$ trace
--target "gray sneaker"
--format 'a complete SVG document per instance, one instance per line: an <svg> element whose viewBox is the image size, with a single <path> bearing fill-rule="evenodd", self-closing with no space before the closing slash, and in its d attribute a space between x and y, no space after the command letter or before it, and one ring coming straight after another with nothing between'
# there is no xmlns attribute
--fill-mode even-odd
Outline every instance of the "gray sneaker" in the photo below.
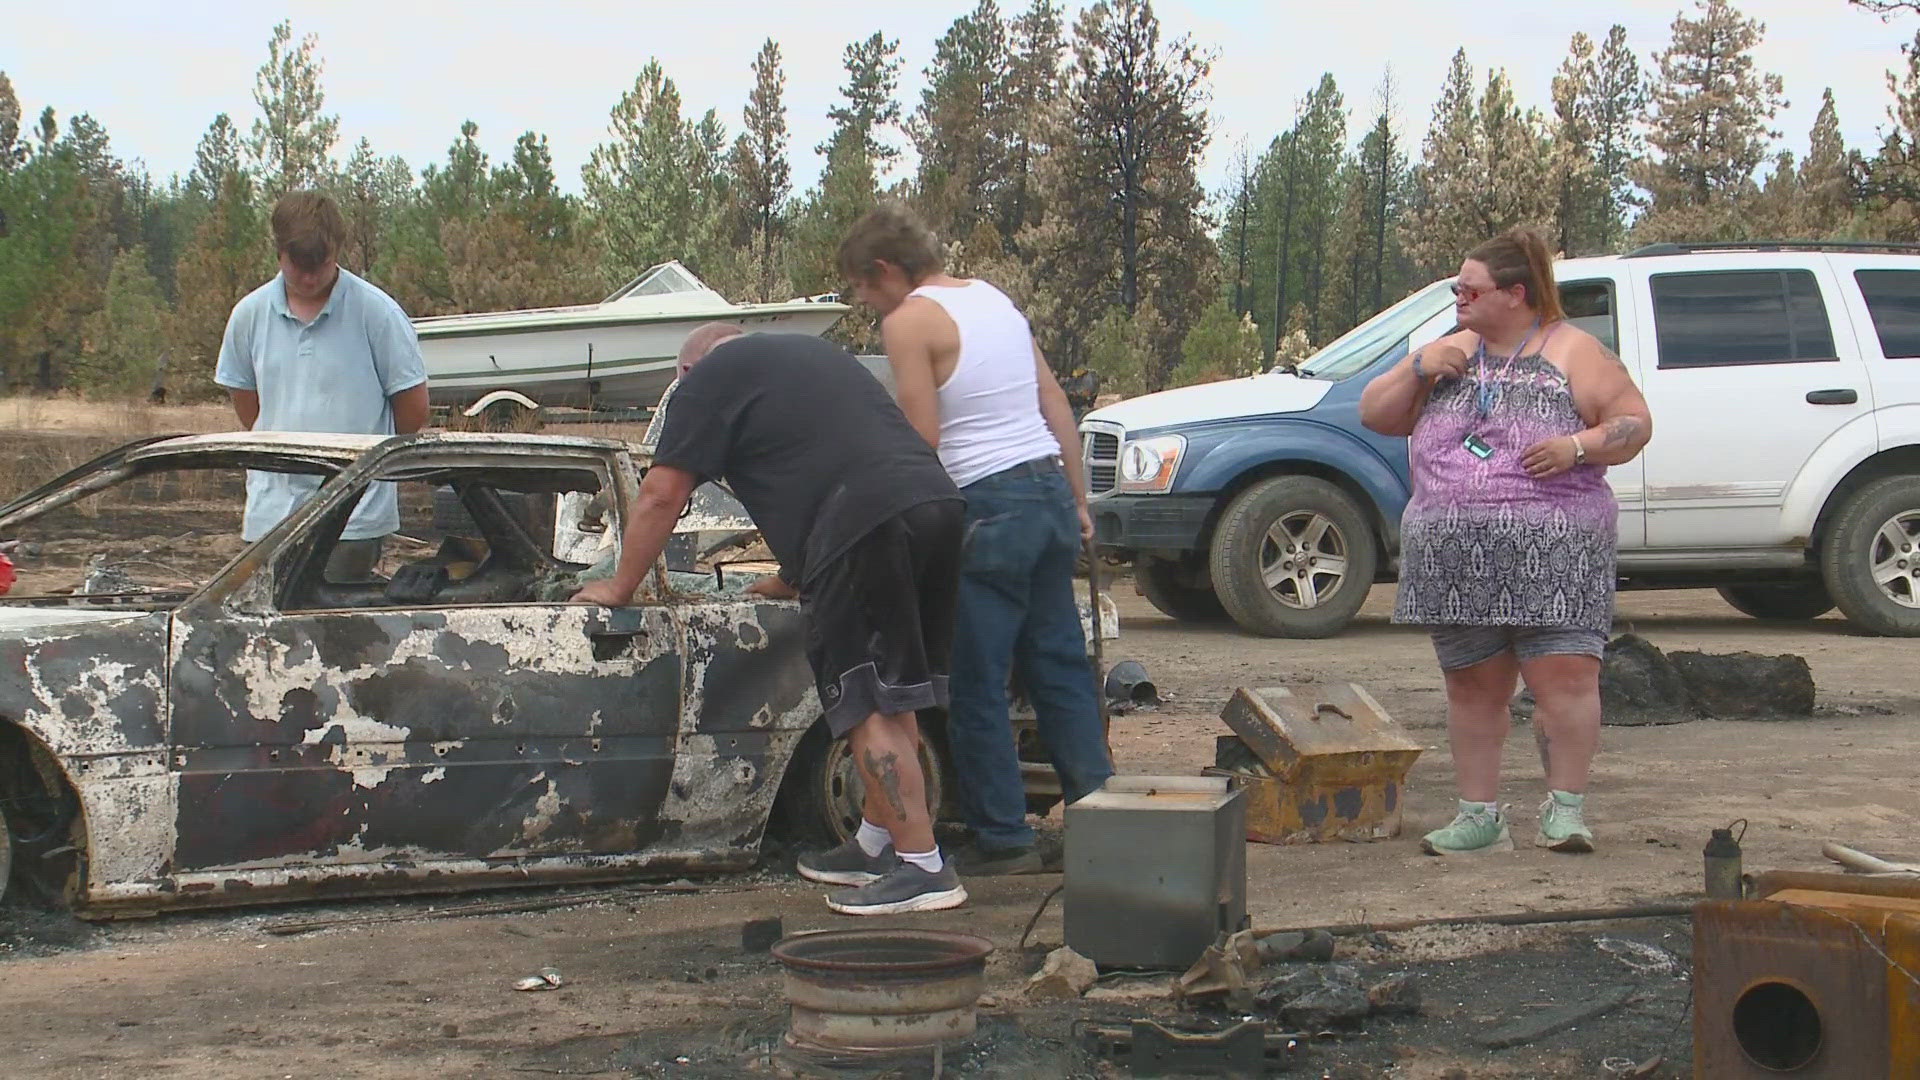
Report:
<svg viewBox="0 0 1920 1080"><path fill-rule="evenodd" d="M827 905L836 912L852 915L885 915L906 912L944 910L960 906L968 897L951 862L945 863L939 872L929 873L911 863L901 861L890 873L864 886L831 894L827 898Z"/></svg>
<svg viewBox="0 0 1920 1080"><path fill-rule="evenodd" d="M887 844L877 856L867 856L856 840L851 838L833 849L801 856L795 863L800 876L815 882L847 886L862 886L874 882L894 869L899 860L892 845Z"/></svg>
<svg viewBox="0 0 1920 1080"><path fill-rule="evenodd" d="M950 861L960 874L967 876L987 876L1033 874L1045 872L1042 856L1036 846L1032 844L1003 849L983 848L976 843L970 843L951 854Z"/></svg>

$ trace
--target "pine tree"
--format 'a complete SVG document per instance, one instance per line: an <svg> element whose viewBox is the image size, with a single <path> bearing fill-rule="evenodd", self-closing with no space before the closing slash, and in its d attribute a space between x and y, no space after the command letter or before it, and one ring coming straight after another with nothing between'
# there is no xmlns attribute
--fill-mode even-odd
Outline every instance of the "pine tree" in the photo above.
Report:
<svg viewBox="0 0 1920 1080"><path fill-rule="evenodd" d="M1479 182L1478 121L1474 97L1474 77L1464 49L1457 49L1423 144L1418 201L1403 223L1405 244L1423 278L1437 278L1457 267L1460 255L1479 239L1465 225L1459 197Z"/></svg>
<svg viewBox="0 0 1920 1080"><path fill-rule="evenodd" d="M1484 240L1515 226L1532 227L1551 237L1557 231L1555 194L1552 183L1553 144L1537 112L1519 109L1504 71L1492 71L1477 102L1472 95L1472 75L1462 50L1456 57L1426 142L1419 177L1423 190L1402 224L1403 239L1421 272L1430 278L1454 272L1465 253Z"/></svg>
<svg viewBox="0 0 1920 1080"><path fill-rule="evenodd" d="M757 243L757 296L763 302L774 300L780 271L775 255L775 242L785 232L784 209L791 190L791 169L787 158L788 132L783 94L785 82L779 46L769 37L752 64L756 82L742 113L744 129L734 144L731 163L741 205L750 219L752 239Z"/></svg>
<svg viewBox="0 0 1920 1080"><path fill-rule="evenodd" d="M28 147L20 140L21 107L12 83L4 71L0 71L0 172L11 171L23 164L27 157Z"/></svg>
<svg viewBox="0 0 1920 1080"><path fill-rule="evenodd" d="M219 195L223 181L228 174L243 169L241 136L227 113L219 113L210 124L197 145L194 164L186 182L188 193L209 204Z"/></svg>
<svg viewBox="0 0 1920 1080"><path fill-rule="evenodd" d="M1604 227L1598 216L1606 210L1605 180L1599 175L1593 154L1596 126L1593 112L1599 75L1592 41L1583 33L1573 35L1568 55L1551 83L1554 114L1553 132L1552 183L1556 199L1557 233L1550 240L1556 250L1569 258L1602 250Z"/></svg>
<svg viewBox="0 0 1920 1080"><path fill-rule="evenodd" d="M840 90L845 102L830 109L828 115L836 124L834 135L814 149L816 153L831 159L841 137L860 140L859 156L866 158L875 173L883 173L898 160L901 150L880 138L887 128L899 126L902 113L897 99L898 75L902 62L898 55L899 42L877 31L869 37L847 45L842 61L849 78Z"/></svg>
<svg viewBox="0 0 1920 1080"><path fill-rule="evenodd" d="M1390 69L1383 77L1375 95L1376 117L1360 148L1361 182L1366 185L1367 202L1364 221L1371 234L1371 248L1367 261L1371 274L1371 288L1362 307L1366 313L1377 312L1386 306L1389 282L1393 283L1393 295L1397 296L1405 283L1404 254L1400 249L1398 232L1394 225L1405 209L1409 177L1407 161L1397 129L1397 102L1394 82Z"/></svg>
<svg viewBox="0 0 1920 1080"><path fill-rule="evenodd" d="M172 388L187 398L212 398L222 393L212 380L225 325L234 303L273 275L273 259L265 212L258 207L252 178L244 167L237 164L219 177L209 208L181 256L176 271L179 295L172 324L173 362L168 370Z"/></svg>
<svg viewBox="0 0 1920 1080"><path fill-rule="evenodd" d="M1615 252L1624 237L1626 217L1639 203L1632 178L1634 169L1646 152L1638 127L1648 102L1648 91L1635 54L1627 44L1625 27L1613 25L1599 53L1586 114L1591 130L1591 155L1601 187L1595 194L1601 202L1594 215L1598 229L1595 239L1598 251Z"/></svg>
<svg viewBox="0 0 1920 1080"><path fill-rule="evenodd" d="M1659 76L1652 90L1649 140L1659 155L1640 169L1640 182L1651 194L1651 206L1636 230L1636 237L1678 239L1740 238L1748 226L1737 211L1737 203L1755 193L1754 176L1777 132L1768 125L1784 102L1780 77L1755 71L1752 51L1764 38L1765 24L1743 17L1729 0L1696 0L1699 18L1675 17L1670 48L1655 55Z"/></svg>
<svg viewBox="0 0 1920 1080"><path fill-rule="evenodd" d="M1795 222L1802 236L1819 239L1838 237L1846 233L1853 218L1861 168L1858 158L1845 147L1832 91L1830 87L1824 91L1822 106L1810 131L1808 155L1801 164L1796 178L1799 191L1799 219Z"/></svg>
<svg viewBox="0 0 1920 1080"><path fill-rule="evenodd" d="M1339 319L1328 311L1328 242L1341 208L1343 190L1339 182L1346 141L1346 115L1343 97L1330 73L1324 74L1315 90L1309 95L1297 129L1302 198L1300 219L1302 294L1307 313L1309 336L1317 342L1331 339L1322 334L1328 324Z"/></svg>
<svg viewBox="0 0 1920 1080"><path fill-rule="evenodd" d="M1002 245L1017 251L1021 230L1040 219L1041 208L1033 180L1037 160L1048 152L1051 129L1057 126L1054 115L1063 87L1062 56L1066 46L1060 5L1050 0L1033 0L1032 6L1009 26L1009 70L1003 108L996 120L997 136L1004 148L1007 176L997 199L997 224Z"/></svg>
<svg viewBox="0 0 1920 1080"><path fill-rule="evenodd" d="M604 247L607 281L625 281L652 264L682 258L698 273L708 274L696 242L710 228L715 198L716 159L726 137L716 117L710 112L698 128L682 119L680 94L657 60L650 60L610 113L610 139L593 149L582 175L589 212L596 222Z"/></svg>
<svg viewBox="0 0 1920 1080"><path fill-rule="evenodd" d="M1893 126L1883 134L1880 150L1866 168L1865 190L1875 231L1890 240L1920 240L1920 32L1913 42L1902 47L1906 65L1903 73L1887 72L1887 85L1895 101L1887 111Z"/></svg>
<svg viewBox="0 0 1920 1080"><path fill-rule="evenodd" d="M999 187L1006 175L1003 148L995 132L1004 110L1003 81L1010 63L1006 28L995 0L981 0L972 12L956 20L936 43L933 62L925 71L927 84L909 125L909 133L920 157L914 187L921 212L938 236L948 240L970 236L977 222L990 216Z"/></svg>
<svg viewBox="0 0 1920 1080"><path fill-rule="evenodd" d="M75 382L80 388L124 394L153 388L160 373L167 315L158 284L149 269L145 248L135 245L116 254L100 308L88 318L85 350L77 366Z"/></svg>
<svg viewBox="0 0 1920 1080"><path fill-rule="evenodd" d="M1255 189L1252 163L1244 138L1237 145L1233 160L1231 188L1229 192L1226 219L1221 242L1221 256L1224 263L1233 267L1233 279L1230 306L1235 317L1249 313L1248 275L1255 207Z"/></svg>
<svg viewBox="0 0 1920 1080"><path fill-rule="evenodd" d="M274 28L267 61L258 69L253 96L263 115L253 123L251 151L261 182L261 197L270 202L289 191L321 185L333 170L330 156L338 135L338 116L323 115L325 96L319 80L324 67L317 54L317 37L309 34L295 47L290 22L283 21Z"/></svg>
<svg viewBox="0 0 1920 1080"><path fill-rule="evenodd" d="M1217 253L1206 231L1196 167L1207 142L1206 88L1211 59L1184 37L1163 43L1158 19L1147 0L1111 0L1085 8L1076 24L1074 69L1065 98L1066 124L1047 160L1049 211L1044 229L1035 229L1036 278L1055 294L1055 326L1048 328L1060 350L1043 341L1056 364L1070 365L1087 345L1078 338L1101 308L1112 303L1140 332L1152 335L1154 363L1144 376L1147 387L1163 386L1181 343L1214 286Z"/></svg>

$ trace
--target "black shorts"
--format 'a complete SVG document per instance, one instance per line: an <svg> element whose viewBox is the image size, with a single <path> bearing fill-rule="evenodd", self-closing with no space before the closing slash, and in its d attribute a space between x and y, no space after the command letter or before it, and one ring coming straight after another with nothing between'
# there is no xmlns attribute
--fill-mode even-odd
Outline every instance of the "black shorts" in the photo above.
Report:
<svg viewBox="0 0 1920 1080"><path fill-rule="evenodd" d="M964 502L949 500L921 504L879 524L841 555L816 569L809 577L801 602L806 621L807 651L831 735L842 737L874 714L897 715L946 704L964 521Z"/></svg>

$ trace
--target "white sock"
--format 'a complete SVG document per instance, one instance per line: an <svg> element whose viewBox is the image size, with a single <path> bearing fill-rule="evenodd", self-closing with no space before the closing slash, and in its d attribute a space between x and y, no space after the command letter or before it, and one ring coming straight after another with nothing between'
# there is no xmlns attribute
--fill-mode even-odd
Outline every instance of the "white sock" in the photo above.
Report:
<svg viewBox="0 0 1920 1080"><path fill-rule="evenodd" d="M928 873L937 873L945 866L942 856L937 846L933 849L923 853L913 853L899 852L900 858L904 861L912 864Z"/></svg>
<svg viewBox="0 0 1920 1080"><path fill-rule="evenodd" d="M1499 807L1497 801L1491 802L1477 802L1460 799L1458 803L1459 813L1475 816L1484 816L1497 818L1499 814Z"/></svg>
<svg viewBox="0 0 1920 1080"><path fill-rule="evenodd" d="M888 831L871 823L863 818L856 834L856 840L862 851L868 857L878 856L885 847L891 843L891 836Z"/></svg>

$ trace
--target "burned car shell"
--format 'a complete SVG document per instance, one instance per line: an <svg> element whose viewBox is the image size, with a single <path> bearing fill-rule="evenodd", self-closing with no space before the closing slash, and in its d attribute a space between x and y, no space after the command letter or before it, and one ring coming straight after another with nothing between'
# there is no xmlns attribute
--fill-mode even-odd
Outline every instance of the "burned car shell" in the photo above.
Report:
<svg viewBox="0 0 1920 1080"><path fill-rule="evenodd" d="M275 605L289 576L301 572L301 538L344 516L368 480L439 469L594 470L613 497L612 532L637 489L634 458L623 443L553 436L432 433L387 439L278 433L173 438L122 448L0 509L0 532L142 470L174 465L269 465L333 474L316 495L174 607L83 597L0 601L0 725L17 725L72 795L70 903L85 915L161 908L632 876L639 872L738 868L753 861L788 761L819 713L795 604L719 597L613 609L551 601L283 611Z"/></svg>

